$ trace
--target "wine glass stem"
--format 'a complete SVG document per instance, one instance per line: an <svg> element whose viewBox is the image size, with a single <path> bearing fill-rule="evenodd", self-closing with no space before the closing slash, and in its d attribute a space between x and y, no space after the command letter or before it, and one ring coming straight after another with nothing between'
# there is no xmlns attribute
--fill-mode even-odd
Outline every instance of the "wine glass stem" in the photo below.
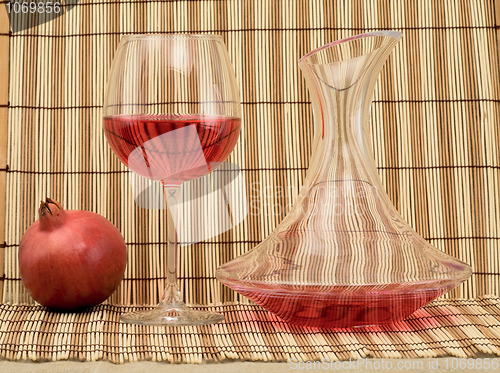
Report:
<svg viewBox="0 0 500 373"><path fill-rule="evenodd" d="M183 305L184 303L180 294L177 282L177 251L178 239L175 224L177 222L178 200L180 196L180 185L173 186L164 184L164 196L167 208L167 272L165 289L161 300L160 305L170 306Z"/></svg>

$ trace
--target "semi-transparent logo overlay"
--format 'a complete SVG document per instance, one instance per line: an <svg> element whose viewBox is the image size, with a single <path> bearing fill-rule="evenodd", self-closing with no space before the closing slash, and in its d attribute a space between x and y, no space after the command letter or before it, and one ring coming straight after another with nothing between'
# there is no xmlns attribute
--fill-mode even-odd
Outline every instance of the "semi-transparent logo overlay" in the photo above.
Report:
<svg viewBox="0 0 500 373"><path fill-rule="evenodd" d="M229 230L243 221L248 214L246 192L244 179L240 169L236 164L225 162L209 174L194 180L185 182L181 185L180 192L176 204L168 206L172 209L176 209L177 219L175 223L180 245L184 246L209 239ZM161 210L166 208L162 184L130 172L129 177L135 202L140 208Z"/></svg>
<svg viewBox="0 0 500 373"><path fill-rule="evenodd" d="M65 14L73 9L78 4L79 0L61 1L31 0L9 0L4 2L12 31L15 33L32 28L53 20Z"/></svg>

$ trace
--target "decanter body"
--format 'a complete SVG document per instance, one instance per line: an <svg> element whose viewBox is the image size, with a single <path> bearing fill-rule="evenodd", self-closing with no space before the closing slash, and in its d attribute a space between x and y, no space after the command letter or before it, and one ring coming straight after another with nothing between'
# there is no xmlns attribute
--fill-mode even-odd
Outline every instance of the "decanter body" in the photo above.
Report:
<svg viewBox="0 0 500 373"><path fill-rule="evenodd" d="M379 179L370 149L369 128L370 106L376 81L384 63L401 37L398 31L367 33L325 45L304 56L299 63L309 90L315 118L315 135L310 165L303 187L292 209L277 228L263 242L247 253L221 266L217 271L217 278L223 283L274 313L287 322L314 327L346 327L376 325L394 322L405 318L419 308L466 280L471 275L471 267L433 247L409 226L395 209Z"/></svg>

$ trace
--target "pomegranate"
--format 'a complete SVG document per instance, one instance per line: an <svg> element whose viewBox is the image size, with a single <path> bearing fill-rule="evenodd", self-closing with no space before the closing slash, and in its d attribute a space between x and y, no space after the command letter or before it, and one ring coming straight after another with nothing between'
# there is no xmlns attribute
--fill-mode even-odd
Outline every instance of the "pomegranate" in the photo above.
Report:
<svg viewBox="0 0 500 373"><path fill-rule="evenodd" d="M101 215L88 211L64 210L58 202L48 198L42 201L39 210L39 219L30 226L22 238L19 248L19 265L22 281L29 294L37 301L47 307L62 310L73 310L96 305L107 299L118 287L123 277L127 259L125 242L117 228Z"/></svg>

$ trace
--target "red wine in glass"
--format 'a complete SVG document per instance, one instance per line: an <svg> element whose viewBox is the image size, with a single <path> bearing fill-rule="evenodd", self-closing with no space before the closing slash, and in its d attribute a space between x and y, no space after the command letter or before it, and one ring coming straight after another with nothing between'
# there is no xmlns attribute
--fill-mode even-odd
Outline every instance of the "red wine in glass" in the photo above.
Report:
<svg viewBox="0 0 500 373"><path fill-rule="evenodd" d="M184 115L158 115L139 114L135 115L121 115L105 117L103 123L105 135L114 152L125 165L138 174L151 179L176 183L197 178L207 174L225 160L233 149L240 133L241 123L241 118L226 116Z"/></svg>

